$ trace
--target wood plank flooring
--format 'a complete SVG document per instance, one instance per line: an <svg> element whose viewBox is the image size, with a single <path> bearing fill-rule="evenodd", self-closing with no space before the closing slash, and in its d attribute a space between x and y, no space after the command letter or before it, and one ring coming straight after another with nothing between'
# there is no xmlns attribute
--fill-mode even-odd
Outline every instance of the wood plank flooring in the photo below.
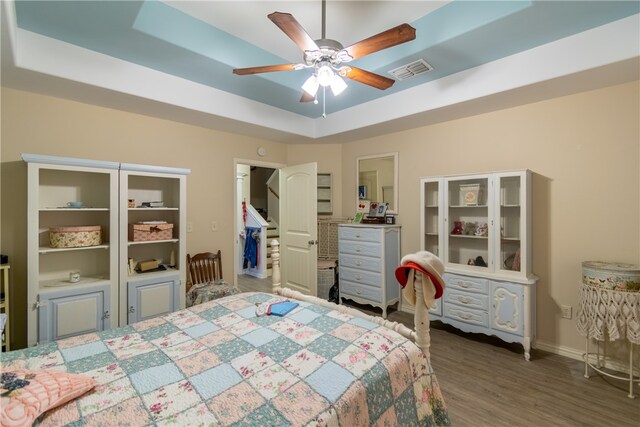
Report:
<svg viewBox="0 0 640 427"><path fill-rule="evenodd" d="M480 334L466 334L439 322L431 324L431 361L442 390L453 426L508 426L545 427L549 426L640 427L640 385L635 387L637 399L628 399L628 382L599 376L595 372L590 379L583 378L584 364L576 360L534 349L528 363L523 356L521 345L504 343L498 339ZM240 275L239 286L243 291L257 291L270 292L270 279L262 280ZM413 328L413 316L407 313L391 310L388 318ZM349 302L348 304L370 314L381 315L381 310Z"/></svg>

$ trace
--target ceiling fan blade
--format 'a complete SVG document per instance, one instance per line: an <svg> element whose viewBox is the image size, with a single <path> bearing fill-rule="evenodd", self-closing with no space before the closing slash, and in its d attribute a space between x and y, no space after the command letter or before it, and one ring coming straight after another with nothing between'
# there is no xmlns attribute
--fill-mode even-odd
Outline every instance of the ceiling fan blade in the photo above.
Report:
<svg viewBox="0 0 640 427"><path fill-rule="evenodd" d="M279 65L274 65L234 69L232 73L239 75L246 75L262 73L281 71L291 71L296 69L296 64L281 64Z"/></svg>
<svg viewBox="0 0 640 427"><path fill-rule="evenodd" d="M343 49L352 59L356 59L374 52L413 40L416 38L416 29L405 23L358 42Z"/></svg>
<svg viewBox="0 0 640 427"><path fill-rule="evenodd" d="M310 51L319 50L319 48L313 39L308 34L295 18L289 13L274 12L268 15L268 18L284 32L301 50L305 51L310 50Z"/></svg>
<svg viewBox="0 0 640 427"><path fill-rule="evenodd" d="M342 76L361 83L383 90L387 89L395 83L395 80L356 67L346 66L338 73Z"/></svg>
<svg viewBox="0 0 640 427"><path fill-rule="evenodd" d="M300 101L302 103L312 102L315 98L315 96L311 95L305 91L303 91L302 94Z"/></svg>

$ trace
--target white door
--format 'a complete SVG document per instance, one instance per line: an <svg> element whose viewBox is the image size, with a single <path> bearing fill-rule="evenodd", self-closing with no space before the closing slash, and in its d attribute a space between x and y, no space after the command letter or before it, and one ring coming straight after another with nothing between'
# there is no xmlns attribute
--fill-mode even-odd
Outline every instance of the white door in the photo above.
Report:
<svg viewBox="0 0 640 427"><path fill-rule="evenodd" d="M281 286L290 288L309 295L317 296L317 162L281 168L279 179L280 197L279 201L280 217Z"/></svg>

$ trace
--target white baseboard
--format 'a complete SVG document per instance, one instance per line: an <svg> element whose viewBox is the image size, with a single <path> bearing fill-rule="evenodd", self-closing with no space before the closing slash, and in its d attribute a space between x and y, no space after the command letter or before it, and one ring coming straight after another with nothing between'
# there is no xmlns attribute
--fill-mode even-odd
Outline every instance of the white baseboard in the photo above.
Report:
<svg viewBox="0 0 640 427"><path fill-rule="evenodd" d="M533 347L536 349L567 357L576 360L584 361L584 350L579 350L568 347L537 341L536 341ZM606 368L628 375L629 373L629 367L628 363L624 363L624 361L612 359L608 357L606 359ZM589 362L595 365L597 360L595 354L591 353L589 355ZM590 349L590 351L595 350L595 343Z"/></svg>

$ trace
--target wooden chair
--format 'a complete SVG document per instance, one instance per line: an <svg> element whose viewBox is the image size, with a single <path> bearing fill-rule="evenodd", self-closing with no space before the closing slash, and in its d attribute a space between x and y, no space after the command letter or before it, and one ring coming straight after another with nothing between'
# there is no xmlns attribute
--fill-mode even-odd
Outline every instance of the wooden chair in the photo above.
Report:
<svg viewBox="0 0 640 427"><path fill-rule="evenodd" d="M239 293L239 289L223 280L221 256L221 252L219 249L216 253L207 252L197 254L192 257L187 253L188 286L186 300L188 307L212 300Z"/></svg>
<svg viewBox="0 0 640 427"><path fill-rule="evenodd" d="M205 253L198 253L192 257L187 253L187 261L189 280L192 285L213 282L217 280L223 280L222 264L221 259L221 252L219 249L216 253L207 252Z"/></svg>

